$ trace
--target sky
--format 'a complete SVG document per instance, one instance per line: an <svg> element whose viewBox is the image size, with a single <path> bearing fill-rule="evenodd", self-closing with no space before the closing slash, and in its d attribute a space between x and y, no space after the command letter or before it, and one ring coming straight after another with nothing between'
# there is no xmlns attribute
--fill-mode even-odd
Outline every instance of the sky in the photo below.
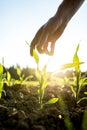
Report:
<svg viewBox="0 0 87 130"><path fill-rule="evenodd" d="M26 41L30 44L35 35L37 31L42 25L48 21L50 17L51 17L55 14L58 7L62 1L63 0L42 0L44 1L38 0L0 0L0 63L2 63L2 58L4 58L4 66L9 67L13 65L16 66L17 64L21 67L36 67L36 64L33 58L33 57L30 56L29 49L25 41ZM48 70L51 71L55 71L59 68L61 64L65 63L72 62L73 55L75 51L76 46L80 43L80 48L78 54L80 58L80 60L84 62L84 65L82 65L82 71L87 70L87 21L87 0L86 0L77 12L70 21L61 37L57 40L55 48L55 52L53 56L42 55L38 55L40 56L40 66L42 67L46 64L48 64Z"/></svg>

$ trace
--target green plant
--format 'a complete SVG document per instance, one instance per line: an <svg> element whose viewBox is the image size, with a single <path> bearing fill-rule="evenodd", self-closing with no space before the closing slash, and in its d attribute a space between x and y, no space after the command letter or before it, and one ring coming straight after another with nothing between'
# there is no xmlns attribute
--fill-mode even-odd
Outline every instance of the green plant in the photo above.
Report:
<svg viewBox="0 0 87 130"><path fill-rule="evenodd" d="M4 72L2 64L0 64L0 99L2 96L2 92L4 92L3 87L6 75Z"/></svg>
<svg viewBox="0 0 87 130"><path fill-rule="evenodd" d="M16 67L17 75L18 73L19 78L20 79L16 80L16 84L26 84L26 83L29 79L34 78L32 77L34 76L30 75L26 77L24 76L26 75L22 74L22 72L20 68L18 67Z"/></svg>
<svg viewBox="0 0 87 130"><path fill-rule="evenodd" d="M18 67L16 67L16 71L18 76L18 79L12 78L12 77L9 71L7 71L6 76L7 77L5 81L5 82L7 85L8 86L12 86L18 84L26 84L27 81L33 77L32 75L25 77L23 73L22 75L21 69Z"/></svg>
<svg viewBox="0 0 87 130"><path fill-rule="evenodd" d="M87 97L83 97L79 99L78 97L81 90L83 86L87 85L87 77L81 76L81 70L80 65L84 63L82 62L81 62L78 55L79 45L78 43L78 47L77 45L76 50L73 57L73 62L71 63L69 63L62 65L61 69L65 69L74 68L74 69L76 73L77 74L73 77L67 78L65 76L64 80L65 84L69 86L70 87L72 92L73 92L74 96L76 99L77 104L81 101L85 99L87 99Z"/></svg>
<svg viewBox="0 0 87 130"><path fill-rule="evenodd" d="M46 88L48 84L48 77L49 77L46 71L47 65L44 65L44 66L41 71L39 68L39 61L40 63L39 57L35 50L33 48L33 56L37 65L36 71L35 74L39 84L38 87L38 95L40 106L40 108L43 108L44 105L56 103L58 100L58 98L52 98L46 102L44 104L43 101L44 93Z"/></svg>
<svg viewBox="0 0 87 130"><path fill-rule="evenodd" d="M15 85L15 79L11 77L11 75L9 71L7 71L6 76L7 77L5 81L5 83L8 85L6 86L11 86Z"/></svg>

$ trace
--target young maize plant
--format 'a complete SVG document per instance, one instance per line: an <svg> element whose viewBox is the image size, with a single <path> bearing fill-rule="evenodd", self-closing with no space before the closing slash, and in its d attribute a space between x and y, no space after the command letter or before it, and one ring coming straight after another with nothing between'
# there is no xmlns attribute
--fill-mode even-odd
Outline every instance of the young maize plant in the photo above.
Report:
<svg viewBox="0 0 87 130"><path fill-rule="evenodd" d="M81 62L78 55L79 45L78 43L78 47L77 45L76 50L73 57L73 62L71 63L69 63L62 65L61 69L65 69L74 68L75 72L76 72L76 76L74 78L73 76L71 80L71 77L67 79L68 78L63 79L65 80L65 84L69 86L71 90L74 95L75 99L76 97L76 102L77 104L81 102L82 100L87 99L87 97L85 96L79 99L78 97L80 92L83 86L84 87L86 84L87 86L87 77L81 76L81 67L80 69L81 64L85 63L83 62ZM84 92L84 94L87 94L87 92Z"/></svg>

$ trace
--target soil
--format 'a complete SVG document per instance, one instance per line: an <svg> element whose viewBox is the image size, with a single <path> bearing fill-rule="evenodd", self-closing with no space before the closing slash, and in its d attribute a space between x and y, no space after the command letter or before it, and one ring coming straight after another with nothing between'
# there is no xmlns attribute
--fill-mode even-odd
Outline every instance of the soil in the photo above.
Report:
<svg viewBox="0 0 87 130"><path fill-rule="evenodd" d="M40 109L40 105L38 101L38 96L37 87L27 87L23 85L16 85L12 87L7 87L5 84L4 89L6 93L5 95L4 91L2 97L0 100L0 130L71 130L71 128L67 129L66 122L65 124L65 119L68 119L71 121L69 123L68 120L67 120L67 124L70 123L71 122L73 126L72 130L83 130L82 125L83 118L84 112L87 106L87 100L85 100L78 105L76 105L76 101L71 92L65 88L61 93L62 96L66 105L66 109L64 110L62 110L59 104L59 102L57 102L54 104L50 104L43 107L43 109ZM53 86L48 86L45 91L43 102L47 101L51 98L53 97L57 97L60 92L59 87L57 86L51 87ZM84 89L86 89L86 87L81 91L80 96L83 94ZM67 117L69 118L66 118Z"/></svg>

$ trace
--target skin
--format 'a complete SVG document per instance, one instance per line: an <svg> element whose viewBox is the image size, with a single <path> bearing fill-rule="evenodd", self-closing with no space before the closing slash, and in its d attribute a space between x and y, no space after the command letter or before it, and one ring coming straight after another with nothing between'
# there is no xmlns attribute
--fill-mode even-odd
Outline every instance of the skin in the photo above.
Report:
<svg viewBox="0 0 87 130"><path fill-rule="evenodd" d="M48 23L46 23L40 27L40 28L37 32L30 45L30 55L33 56L33 49L37 49L38 52L42 54L44 53L48 55L53 55L54 53L55 44L56 42L60 37L64 31L67 25L71 19L75 14L81 6L85 0L63 0L63 1L60 5L55 15L46 22ZM48 50L48 47L50 43L50 50Z"/></svg>

